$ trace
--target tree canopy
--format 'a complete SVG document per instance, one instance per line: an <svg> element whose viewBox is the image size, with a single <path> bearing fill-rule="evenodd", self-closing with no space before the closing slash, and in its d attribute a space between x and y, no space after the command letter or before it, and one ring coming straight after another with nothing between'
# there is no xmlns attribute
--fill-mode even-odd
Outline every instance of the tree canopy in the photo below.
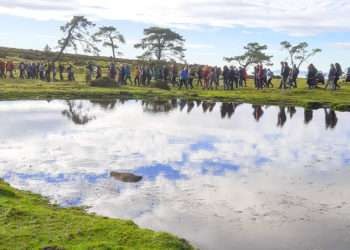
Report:
<svg viewBox="0 0 350 250"><path fill-rule="evenodd" d="M71 48L77 52L80 45L84 52L88 53L92 53L98 56L99 50L95 44L95 42L92 38L90 33L90 29L96 25L83 16L74 16L70 21L60 28L63 33L64 33L64 37L58 41L58 47L60 50L54 61L58 61L61 57L64 52L67 48Z"/></svg>
<svg viewBox="0 0 350 250"><path fill-rule="evenodd" d="M156 60L177 59L184 60L185 56L185 51L184 44L185 40L182 36L168 28L151 27L144 30L144 37L139 44L135 44L134 48L140 48L144 50L144 53L140 57L145 59L149 59L156 58Z"/></svg>
<svg viewBox="0 0 350 250"><path fill-rule="evenodd" d="M103 46L111 48L114 61L115 61L116 57L116 55L121 55L122 53L118 51L119 47L119 43L125 44L125 41L124 37L115 27L111 26L102 26L104 27L100 27L98 31L93 35L94 40L97 42L103 42Z"/></svg>
<svg viewBox="0 0 350 250"><path fill-rule="evenodd" d="M244 48L245 51L243 55L232 57L225 57L224 60L228 62L232 62L234 61L238 63L241 67L247 68L248 66L261 63L268 64L270 63L273 56L267 55L266 53L267 47L268 49L267 45L261 45L258 43L248 43Z"/></svg>
<svg viewBox="0 0 350 250"><path fill-rule="evenodd" d="M281 44L282 48L288 51L289 56L291 65L297 64L296 65L299 69L303 63L304 63L314 56L318 53L322 52L322 50L317 48L310 51L308 49L309 46L307 42L302 42L298 44L294 45L287 41L282 41Z"/></svg>

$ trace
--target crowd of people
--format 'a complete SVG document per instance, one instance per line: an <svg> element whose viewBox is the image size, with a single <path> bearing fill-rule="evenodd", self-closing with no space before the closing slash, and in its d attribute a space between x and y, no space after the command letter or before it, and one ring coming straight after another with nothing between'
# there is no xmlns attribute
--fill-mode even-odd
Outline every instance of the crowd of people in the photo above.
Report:
<svg viewBox="0 0 350 250"><path fill-rule="evenodd" d="M106 70L107 72L106 77L116 81L120 85L149 86L153 80L161 80L165 82L170 82L174 87L190 89L194 87L194 84L206 90L218 89L222 81L223 90L231 90L246 87L249 76L245 67L226 66L221 67L199 66L185 66L180 69L176 64L168 65L137 65L133 67L127 64L119 65L111 61ZM14 79L16 71L18 79L30 79L51 82L68 80L69 81L75 81L75 75L74 68L72 64L65 65L61 63L28 63L20 62L17 66L11 61L4 62L0 60L0 78L4 79L7 78ZM254 69L252 78L254 82L254 87L258 90L266 88L274 88L273 79L278 77L280 81L279 89L298 88L299 68L295 65L289 66L288 62L281 62L281 72L279 76L275 76L273 71L262 64L258 64ZM324 75L313 64L309 64L306 81L310 89L316 88L320 84L329 87L333 90L340 88L339 81L343 75L343 71L339 63L335 63L330 66L327 82ZM103 78L103 68L99 65L89 62L86 67L86 82ZM346 76L346 80L350 82L350 67Z"/></svg>
<svg viewBox="0 0 350 250"><path fill-rule="evenodd" d="M15 79L15 72L19 71L18 72L18 78L21 79L40 80L49 82L54 81L59 81L57 80L63 81L66 79L69 81L75 81L75 75L74 68L72 64L65 65L61 63L57 65L54 63L44 63L40 62L36 63L35 62L31 63L27 63L21 62L16 66L12 61L7 61L7 62L0 60L0 79ZM65 73L68 76L65 79Z"/></svg>
<svg viewBox="0 0 350 250"><path fill-rule="evenodd" d="M313 64L310 64L308 68L307 81L309 88L316 88L318 83L326 84L325 85L326 90L327 89L329 85L333 91L340 88L340 85L338 83L340 79L343 75L343 71L341 65L338 63L334 63L336 64L331 64L330 69L328 75L328 80L329 81L325 82L324 76L319 74L319 72Z"/></svg>
<svg viewBox="0 0 350 250"><path fill-rule="evenodd" d="M218 89L220 85L220 80L223 79L223 85L225 90L231 90L235 88L247 87L248 74L244 68L237 68L233 66L229 67L225 66L222 70L220 67L200 66L186 66L182 69L178 69L177 65L150 66L136 65L133 74L133 79L131 76L131 67L125 64L120 67L116 67L115 63L111 63L108 68L108 76L122 85L129 84L137 86L146 86L150 85L152 80L161 80L165 82L170 82L175 87L188 89L193 88L195 84L204 89ZM96 73L96 80L101 77L100 73ZM96 66L97 72L100 72L100 66ZM92 70L88 70L90 76L92 76Z"/></svg>

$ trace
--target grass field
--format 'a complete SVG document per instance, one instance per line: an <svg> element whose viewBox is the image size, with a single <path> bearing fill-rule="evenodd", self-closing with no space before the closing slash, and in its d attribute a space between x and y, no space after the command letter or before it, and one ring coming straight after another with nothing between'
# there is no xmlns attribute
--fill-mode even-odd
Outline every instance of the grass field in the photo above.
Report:
<svg viewBox="0 0 350 250"><path fill-rule="evenodd" d="M206 100L230 102L245 102L255 104L271 104L300 106L305 107L314 108L325 106L331 107L336 110L350 110L350 85L342 84L342 89L338 90L334 92L329 90L321 89L317 89L309 90L306 86L304 79L299 79L299 89L283 90L278 89L279 80L274 80L275 88L259 91L254 89L250 80L247 88L230 91L218 90L206 90L196 87L192 90L180 90L173 88L169 91L156 88L146 87L125 86L118 88L105 88L91 87L82 80L83 76L80 76L80 80L76 82L62 82L48 83L40 81L20 80L4 80L0 81L0 100L33 99L91 99L124 98L146 99L148 98L159 99L180 98L196 100Z"/></svg>
<svg viewBox="0 0 350 250"><path fill-rule="evenodd" d="M185 241L166 233L159 233L140 228L130 221L118 220L110 219L86 214L82 209L65 209L49 204L46 200L36 195L21 191L15 190L0 180L0 249L6 250L33 249L49 249L53 250L64 249L105 249L129 249L170 250L172 249L177 250L194 249Z"/></svg>

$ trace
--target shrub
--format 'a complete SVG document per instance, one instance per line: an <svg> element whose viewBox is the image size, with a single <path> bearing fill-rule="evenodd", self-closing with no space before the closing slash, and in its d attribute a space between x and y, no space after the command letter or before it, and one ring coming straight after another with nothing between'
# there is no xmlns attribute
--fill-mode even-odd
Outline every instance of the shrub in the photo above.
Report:
<svg viewBox="0 0 350 250"><path fill-rule="evenodd" d="M105 77L95 80L91 81L90 86L95 87L118 87L118 85L117 81L114 80L109 78L110 77Z"/></svg>
<svg viewBox="0 0 350 250"><path fill-rule="evenodd" d="M152 87L161 89L165 90L169 90L171 89L169 85L166 81L161 80L157 80L151 83L151 85Z"/></svg>

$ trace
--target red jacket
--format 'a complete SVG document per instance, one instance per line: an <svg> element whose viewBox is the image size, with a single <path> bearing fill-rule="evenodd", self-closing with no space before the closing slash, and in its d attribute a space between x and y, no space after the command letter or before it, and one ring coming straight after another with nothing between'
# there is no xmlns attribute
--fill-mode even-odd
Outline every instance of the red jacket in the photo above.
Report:
<svg viewBox="0 0 350 250"><path fill-rule="evenodd" d="M6 70L9 71L15 70L14 69L14 64L11 62L7 62L6 66Z"/></svg>

